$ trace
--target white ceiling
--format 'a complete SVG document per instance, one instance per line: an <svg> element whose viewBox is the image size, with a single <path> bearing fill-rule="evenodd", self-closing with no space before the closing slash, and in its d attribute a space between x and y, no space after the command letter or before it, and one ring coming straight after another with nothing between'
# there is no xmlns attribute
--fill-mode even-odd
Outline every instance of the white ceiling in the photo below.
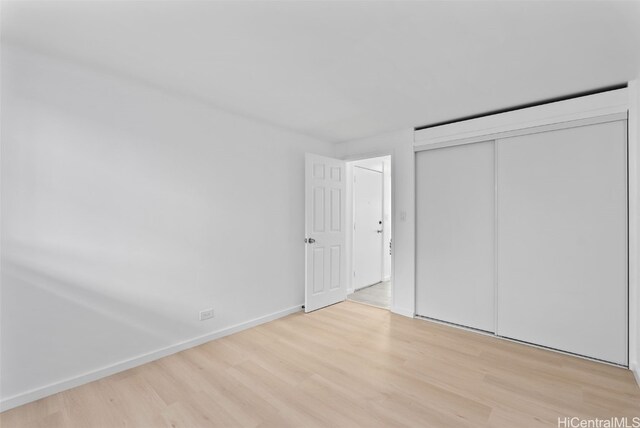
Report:
<svg viewBox="0 0 640 428"><path fill-rule="evenodd" d="M56 2L14 1L2 3L2 40L136 78L199 99L219 108L330 141L337 142L408 127L419 126L620 83L637 77L640 67L640 1L617 2L504 2L483 1L467 2L338 2L225 2L171 1Z"/></svg>

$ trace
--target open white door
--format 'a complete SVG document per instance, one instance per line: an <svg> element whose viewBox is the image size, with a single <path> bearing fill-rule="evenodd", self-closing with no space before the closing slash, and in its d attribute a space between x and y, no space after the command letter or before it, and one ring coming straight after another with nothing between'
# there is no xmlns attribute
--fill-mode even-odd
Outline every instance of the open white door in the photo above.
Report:
<svg viewBox="0 0 640 428"><path fill-rule="evenodd" d="M305 185L305 271L306 275L305 286L305 313L342 301L346 299L345 262L345 165L343 161L312 154L306 154Z"/></svg>

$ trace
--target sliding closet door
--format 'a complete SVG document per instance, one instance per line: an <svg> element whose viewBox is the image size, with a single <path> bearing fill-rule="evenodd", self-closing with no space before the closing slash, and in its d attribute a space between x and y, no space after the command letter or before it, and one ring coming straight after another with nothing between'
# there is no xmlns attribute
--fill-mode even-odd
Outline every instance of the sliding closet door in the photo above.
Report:
<svg viewBox="0 0 640 428"><path fill-rule="evenodd" d="M498 173L498 312L497 331L499 335L620 364L627 365L627 210L626 121L622 120L503 139L496 142Z"/></svg>
<svg viewBox="0 0 640 428"><path fill-rule="evenodd" d="M460 146L416 152L416 314L423 316L493 332L495 319L494 300L494 143L491 141Z"/></svg>

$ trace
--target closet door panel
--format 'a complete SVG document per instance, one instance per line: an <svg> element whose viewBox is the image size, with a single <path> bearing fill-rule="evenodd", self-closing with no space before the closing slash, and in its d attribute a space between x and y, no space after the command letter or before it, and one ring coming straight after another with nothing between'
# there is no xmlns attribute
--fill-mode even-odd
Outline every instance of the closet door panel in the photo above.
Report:
<svg viewBox="0 0 640 428"><path fill-rule="evenodd" d="M483 330L493 332L495 323L494 272L494 175L494 143L491 141L460 146L416 152L416 314L423 316Z"/></svg>
<svg viewBox="0 0 640 428"><path fill-rule="evenodd" d="M498 194L498 311L497 334L503 336L620 364L627 365L627 212L626 121L616 121L503 139L496 142Z"/></svg>

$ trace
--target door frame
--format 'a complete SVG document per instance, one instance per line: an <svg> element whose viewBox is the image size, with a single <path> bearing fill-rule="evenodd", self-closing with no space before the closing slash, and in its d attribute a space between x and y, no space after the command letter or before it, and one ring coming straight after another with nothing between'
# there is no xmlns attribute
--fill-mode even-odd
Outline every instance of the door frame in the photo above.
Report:
<svg viewBox="0 0 640 428"><path fill-rule="evenodd" d="M365 169L377 173L382 174L382 189L381 208L383 225L383 231L385 226L384 221L384 210L385 194L384 189L385 185L384 180L384 171L378 171L368 168L354 165L353 168ZM355 224L355 214L356 216L355 204L356 195L355 188L358 182L351 181L352 186L351 195L351 225ZM379 255L381 264L380 267L380 282L384 281L384 251L385 247L384 242L384 232L383 234L380 246L380 253ZM355 233L353 233L353 228L351 228L352 236L350 249L352 257L351 258L351 277L353 280L354 265L353 258L353 254L355 254L355 243L356 245ZM375 284L375 283L357 288L353 287L354 292L358 290L363 289ZM355 169L352 169L352 175L355 179Z"/></svg>
<svg viewBox="0 0 640 428"><path fill-rule="evenodd" d="M391 170L390 174L391 184L391 239L393 240L396 235L396 224L397 220L396 209L396 173L395 156L393 150L382 150L378 151L370 151L344 156L339 158L347 163L357 161L373 158L389 156ZM350 229L346 239L350 241L348 259L348 265L350 269L349 279L347 285L347 293L354 291L353 286L353 205L353 184L350 179L347 183L348 188L347 194L351 199L351 208ZM392 244L390 276L391 289L390 310L395 307L395 264L396 251L392 251L396 245ZM352 176L352 171L349 171L349 175ZM383 247L383 255L384 253L384 244Z"/></svg>

